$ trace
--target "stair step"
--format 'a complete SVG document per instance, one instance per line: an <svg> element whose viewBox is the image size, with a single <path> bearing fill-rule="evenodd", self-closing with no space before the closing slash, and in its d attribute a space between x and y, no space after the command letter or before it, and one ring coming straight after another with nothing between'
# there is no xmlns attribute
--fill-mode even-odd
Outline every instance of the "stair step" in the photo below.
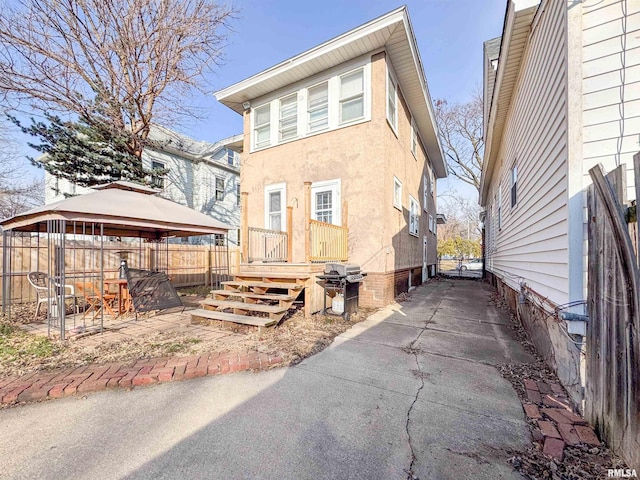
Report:
<svg viewBox="0 0 640 480"><path fill-rule="evenodd" d="M234 297L249 298L261 300L265 300L290 301L295 300L295 297L290 295L284 294L263 294L251 292L242 292L230 290L212 290L210 293L213 295L229 296Z"/></svg>
<svg viewBox="0 0 640 480"><path fill-rule="evenodd" d="M290 273L284 272L280 273L276 272L249 272L247 273L241 273L234 276L237 278L258 278L262 279L266 278L281 279L306 279L310 278L310 273L304 273L300 274L296 273Z"/></svg>
<svg viewBox="0 0 640 480"><path fill-rule="evenodd" d="M192 316L221 321L231 322L235 323L260 327L267 327L275 325L277 321L269 318L265 318L241 315L214 311L202 309L197 309L190 312Z"/></svg>
<svg viewBox="0 0 640 480"><path fill-rule="evenodd" d="M267 313L278 314L288 311L288 307L281 307L277 305L254 304L248 303L224 300L206 299L199 303L204 306L220 307Z"/></svg>
<svg viewBox="0 0 640 480"><path fill-rule="evenodd" d="M304 288L304 285L297 283L271 282L244 281L244 280L235 280L231 281L220 282L224 285L239 287L246 287L269 288L292 289L300 289Z"/></svg>

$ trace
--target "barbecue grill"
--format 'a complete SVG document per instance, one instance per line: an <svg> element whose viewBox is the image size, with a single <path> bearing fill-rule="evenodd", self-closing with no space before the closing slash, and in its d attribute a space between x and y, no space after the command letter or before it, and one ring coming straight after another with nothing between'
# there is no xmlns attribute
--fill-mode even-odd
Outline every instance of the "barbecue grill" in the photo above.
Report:
<svg viewBox="0 0 640 480"><path fill-rule="evenodd" d="M359 289L359 285L366 275L366 273L361 272L360 266L355 264L326 263L323 275L318 275L317 278L323 281L324 287L324 305L322 313L325 314L342 316L348 319L351 314L357 313L358 309ZM331 308L327 308L327 296L333 299ZM340 303L340 296L342 300Z"/></svg>

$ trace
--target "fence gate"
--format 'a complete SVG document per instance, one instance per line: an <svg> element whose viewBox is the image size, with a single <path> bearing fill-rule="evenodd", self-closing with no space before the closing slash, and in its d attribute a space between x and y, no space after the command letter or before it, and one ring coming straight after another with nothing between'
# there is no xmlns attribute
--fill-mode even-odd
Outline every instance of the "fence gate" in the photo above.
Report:
<svg viewBox="0 0 640 480"><path fill-rule="evenodd" d="M640 467L640 341L639 337L640 311L637 239L629 234L629 217L634 217L634 208L628 209L626 203L626 173L624 164L605 176L601 164L589 170L593 183L588 189L588 305L589 321L587 330L585 416L616 453L620 454L631 466ZM640 153L634 157L635 166L636 191L640 190Z"/></svg>

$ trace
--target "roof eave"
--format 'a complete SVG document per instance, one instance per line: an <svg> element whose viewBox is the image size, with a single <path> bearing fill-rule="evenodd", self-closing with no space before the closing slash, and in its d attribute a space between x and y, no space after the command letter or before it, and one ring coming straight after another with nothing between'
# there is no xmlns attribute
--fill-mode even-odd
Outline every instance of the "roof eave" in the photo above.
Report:
<svg viewBox="0 0 640 480"><path fill-rule="evenodd" d="M488 188L492 178L505 124L505 117L511 103L516 82L518 78L523 52L528 42L529 33L534 18L541 0L509 0L508 7L504 24L498 66L489 116L488 132L486 137L480 188L480 205L485 206L487 202ZM506 78L505 71L512 69L516 73Z"/></svg>

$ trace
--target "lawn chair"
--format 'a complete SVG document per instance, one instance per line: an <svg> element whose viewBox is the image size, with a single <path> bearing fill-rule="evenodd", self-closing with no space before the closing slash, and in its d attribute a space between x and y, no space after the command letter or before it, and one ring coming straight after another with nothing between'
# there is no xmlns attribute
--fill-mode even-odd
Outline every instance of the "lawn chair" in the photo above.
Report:
<svg viewBox="0 0 640 480"><path fill-rule="evenodd" d="M48 306L50 300L53 307L58 304L57 303L58 298L56 293L57 289L64 287L65 291L64 300L73 299L75 304L76 299L74 287L71 285L66 285L62 286L56 283L46 274L42 272L29 272L27 276L29 283L33 286L36 291L37 300L37 304L34 316L34 320L38 316L41 304L45 302ZM65 293L68 289L69 293Z"/></svg>
<svg viewBox="0 0 640 480"><path fill-rule="evenodd" d="M113 304L117 296L116 294L107 293L101 294L92 282L76 282L75 285L79 294L81 294L86 304L90 307L85 309L83 316L84 319L88 313L93 312L92 319L95 319L98 314L104 309L115 318L116 314L113 309Z"/></svg>

